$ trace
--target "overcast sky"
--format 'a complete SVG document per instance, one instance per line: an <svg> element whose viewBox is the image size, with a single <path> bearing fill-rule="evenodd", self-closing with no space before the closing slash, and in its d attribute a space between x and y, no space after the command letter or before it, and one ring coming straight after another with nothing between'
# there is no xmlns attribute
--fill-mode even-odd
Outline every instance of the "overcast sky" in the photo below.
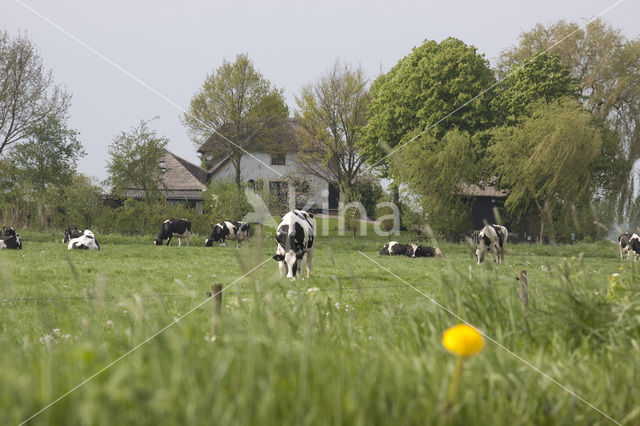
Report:
<svg viewBox="0 0 640 426"><path fill-rule="evenodd" d="M138 124L140 120L160 116L151 125L170 139L169 150L199 165L199 160L179 118L206 76L221 64L223 59L233 60L238 53L246 52L263 75L278 87L283 88L291 111L295 109L294 98L303 85L317 79L336 58L361 66L371 79L388 69L426 39L439 41L452 35L476 47L493 63L502 50L516 44L520 33L528 30L538 23L549 24L561 19L582 23L615 4L618 0L458 1L303 1L238 1L90 0L0 0L0 28L12 34L26 32L39 50L46 66L53 70L55 81L65 86L72 95L70 126L78 130L88 155L79 162L79 172L103 180L106 176L107 149L115 135ZM636 0L626 0L603 15L603 19L622 31L627 38L637 38L640 32L640 3Z"/></svg>

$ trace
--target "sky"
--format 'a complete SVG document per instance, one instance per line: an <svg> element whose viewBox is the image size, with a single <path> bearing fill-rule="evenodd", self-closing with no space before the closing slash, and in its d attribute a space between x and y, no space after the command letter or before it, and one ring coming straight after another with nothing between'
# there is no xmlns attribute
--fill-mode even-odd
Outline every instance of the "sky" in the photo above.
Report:
<svg viewBox="0 0 640 426"><path fill-rule="evenodd" d="M477 48L493 65L502 50L518 44L518 36L538 23L551 24L561 19L582 23L618 3L601 17L631 40L640 35L640 3L636 0L559 0L429 1L328 0L320 1L231 1L101 0L0 0L0 29L13 34L26 33L38 49L46 67L52 70L56 83L63 85L72 96L69 125L80 132L80 139L87 153L78 163L78 171L99 181L105 180L108 148L116 135L154 117L151 126L170 140L168 150L198 165L196 145L189 139L181 118L195 92L224 59L232 61L238 53L247 53L257 69L276 86L283 89L292 114L295 108L295 97L304 85L316 81L336 59L362 67L370 80L387 71L426 39L440 41L448 37L455 37Z"/></svg>

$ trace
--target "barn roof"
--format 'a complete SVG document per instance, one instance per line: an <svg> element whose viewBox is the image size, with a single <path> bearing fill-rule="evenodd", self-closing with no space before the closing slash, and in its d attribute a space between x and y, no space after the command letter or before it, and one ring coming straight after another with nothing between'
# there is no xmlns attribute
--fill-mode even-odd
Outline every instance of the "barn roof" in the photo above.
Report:
<svg viewBox="0 0 640 426"><path fill-rule="evenodd" d="M298 123L296 119L292 118L287 118L267 125L268 129L279 132L275 135L271 133L269 140L263 140L264 135L257 136L244 145L253 147L247 150L251 152L269 151L293 152L297 151L297 146L295 136L295 130ZM218 148L226 142L224 137L219 134L214 133L198 148L197 152L203 154L222 151ZM224 157L219 159L223 161L227 158ZM224 129L220 133L225 134Z"/></svg>
<svg viewBox="0 0 640 426"><path fill-rule="evenodd" d="M504 198L508 196L508 191L496 189L495 187L489 184L484 184L482 181L477 184L468 184L464 183L459 186L461 195L478 197L482 196L489 197Z"/></svg>
<svg viewBox="0 0 640 426"><path fill-rule="evenodd" d="M207 171L184 159L168 151L159 159L159 168L164 163L165 171L163 177L163 181L161 192L164 197L169 200L194 200L203 199L203 193L206 189L206 185L209 175ZM123 196L133 198L144 198L144 190L137 188L126 188L123 192Z"/></svg>

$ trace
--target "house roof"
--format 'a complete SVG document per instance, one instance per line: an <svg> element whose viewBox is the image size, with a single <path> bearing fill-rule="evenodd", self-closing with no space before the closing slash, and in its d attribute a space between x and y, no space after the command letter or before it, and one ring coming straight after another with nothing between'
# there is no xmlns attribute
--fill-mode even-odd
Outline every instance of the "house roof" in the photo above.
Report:
<svg viewBox="0 0 640 426"><path fill-rule="evenodd" d="M503 198L508 196L508 191L496 189L494 186L485 184L481 182L478 184L466 184L464 183L460 185L460 194L467 196L483 196L490 197Z"/></svg>
<svg viewBox="0 0 640 426"><path fill-rule="evenodd" d="M207 171L184 159L168 151L167 150L158 163L164 162L165 168L161 192L166 199L183 200L203 199L203 193L206 189L206 185L209 175ZM137 188L126 188L123 192L124 197L139 198L144 198L144 190Z"/></svg>
<svg viewBox="0 0 640 426"><path fill-rule="evenodd" d="M295 134L295 130L298 125L296 118L288 118L265 124L268 132L271 131L278 133L268 133L266 137L263 132L257 135L245 145L251 146L250 152L278 151L285 152L293 152L297 151L297 146ZM226 134L223 128L220 133L214 133L198 148L197 152L203 154L220 151L219 147L224 143L228 143L222 135ZM223 157L221 161L226 160Z"/></svg>

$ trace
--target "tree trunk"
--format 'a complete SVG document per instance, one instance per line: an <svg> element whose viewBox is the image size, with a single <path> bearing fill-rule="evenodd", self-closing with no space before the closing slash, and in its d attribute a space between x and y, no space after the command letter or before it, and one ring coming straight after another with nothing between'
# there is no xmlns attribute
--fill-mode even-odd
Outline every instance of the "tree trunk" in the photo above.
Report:
<svg viewBox="0 0 640 426"><path fill-rule="evenodd" d="M239 191L242 190L241 169L241 155L237 160L237 161L232 162L234 163L235 173L235 182Z"/></svg>

